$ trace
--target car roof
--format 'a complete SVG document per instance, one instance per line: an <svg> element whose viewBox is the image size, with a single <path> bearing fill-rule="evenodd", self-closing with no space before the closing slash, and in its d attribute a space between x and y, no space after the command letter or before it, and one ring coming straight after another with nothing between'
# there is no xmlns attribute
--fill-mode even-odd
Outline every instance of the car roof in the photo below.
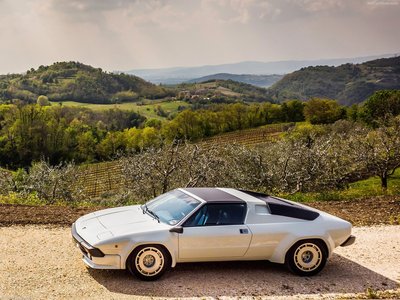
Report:
<svg viewBox="0 0 400 300"><path fill-rule="evenodd" d="M318 211L281 198L270 196L266 194L256 192L231 188L208 188L204 187L202 188L184 188L179 190L208 203L251 203L261 205L259 204L267 205L269 210L272 215L276 215L312 221L320 215Z"/></svg>
<svg viewBox="0 0 400 300"><path fill-rule="evenodd" d="M218 188L213 188L204 187L200 188L186 188L180 189L199 198L206 202L213 203L246 203L246 201L236 196L224 191L223 190Z"/></svg>

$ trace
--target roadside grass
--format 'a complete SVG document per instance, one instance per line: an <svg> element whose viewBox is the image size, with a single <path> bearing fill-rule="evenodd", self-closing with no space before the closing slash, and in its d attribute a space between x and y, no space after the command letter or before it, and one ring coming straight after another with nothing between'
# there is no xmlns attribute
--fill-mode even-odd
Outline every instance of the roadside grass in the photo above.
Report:
<svg viewBox="0 0 400 300"><path fill-rule="evenodd" d="M371 197L383 196L400 195L400 169L397 169L395 173L389 178L388 183L388 189L385 191L382 190L380 180L377 176L371 177L367 179L358 181L350 184L348 188L342 190L330 191L315 193L304 193L286 194L282 194L281 196L293 201L302 202L327 201L352 200L355 199Z"/></svg>
<svg viewBox="0 0 400 300"><path fill-rule="evenodd" d="M161 116L157 114L157 108L159 107L168 115L171 113L178 112L180 107L188 108L191 106L187 102L181 101L170 100L166 101L154 100L145 100L140 102L129 102L117 104L100 104L82 103L73 101L51 102L53 106L54 105L60 105L72 107L79 107L91 109L97 111L101 111L118 108L118 109L135 111L149 119L153 118L162 120L167 118Z"/></svg>

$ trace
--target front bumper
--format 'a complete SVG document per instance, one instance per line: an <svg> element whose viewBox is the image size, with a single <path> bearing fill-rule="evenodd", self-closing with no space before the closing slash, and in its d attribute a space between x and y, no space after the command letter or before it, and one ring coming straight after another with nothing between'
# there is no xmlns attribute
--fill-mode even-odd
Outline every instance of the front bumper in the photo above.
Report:
<svg viewBox="0 0 400 300"><path fill-rule="evenodd" d="M356 239L356 237L352 235L350 235L347 240L343 242L340 246L344 247L346 246L350 246L350 245L354 244L354 243Z"/></svg>
<svg viewBox="0 0 400 300"><path fill-rule="evenodd" d="M92 246L83 239L77 232L75 222L72 226L71 233L75 244L80 250L83 256L82 259L86 265L92 268L97 269L121 269L121 260L120 256L115 254L111 255L106 255L99 249Z"/></svg>
<svg viewBox="0 0 400 300"><path fill-rule="evenodd" d="M92 257L104 257L105 255L100 249L93 247L80 237L76 230L76 226L74 222L72 226L71 233L73 238L77 244L77 245L83 253Z"/></svg>

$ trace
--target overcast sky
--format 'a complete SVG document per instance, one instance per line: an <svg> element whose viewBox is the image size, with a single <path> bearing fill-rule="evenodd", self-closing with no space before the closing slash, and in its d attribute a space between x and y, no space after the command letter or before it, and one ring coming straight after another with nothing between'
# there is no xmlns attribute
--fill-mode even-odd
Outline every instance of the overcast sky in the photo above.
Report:
<svg viewBox="0 0 400 300"><path fill-rule="evenodd" d="M400 0L171 0L0 0L0 74L25 71L30 68L50 64L57 61L78 61L111 71L132 69L229 63L243 61L268 61L355 57L400 52Z"/></svg>

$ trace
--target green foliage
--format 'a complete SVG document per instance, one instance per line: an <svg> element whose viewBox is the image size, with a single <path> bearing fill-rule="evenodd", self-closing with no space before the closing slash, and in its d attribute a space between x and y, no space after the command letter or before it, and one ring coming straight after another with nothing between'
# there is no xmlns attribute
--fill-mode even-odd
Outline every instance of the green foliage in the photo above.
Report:
<svg viewBox="0 0 400 300"><path fill-rule="evenodd" d="M47 96L41 95L37 98L37 104L40 106L50 106L51 104Z"/></svg>
<svg viewBox="0 0 400 300"><path fill-rule="evenodd" d="M139 127L144 123L145 118L133 111L124 111L117 109L96 112L86 109L57 106L24 105L20 106L12 105L0 105L0 165L13 169L30 166L32 162L45 158L52 164L57 164L63 161L89 162L109 157L116 154L120 147L107 146L103 145L111 142L107 132L121 132L126 128ZM103 149L111 149L116 149L112 154Z"/></svg>
<svg viewBox="0 0 400 300"><path fill-rule="evenodd" d="M289 100L291 101L287 101L283 102L281 106L282 114L286 122L301 122L305 120L304 115L304 106L305 106L304 102L297 100Z"/></svg>
<svg viewBox="0 0 400 300"><path fill-rule="evenodd" d="M287 115L282 112L282 106L275 104L267 103L247 105L245 104L238 103L234 104L230 104L214 106L206 110L202 109L192 111L186 110L180 113L171 121L163 126L162 131L165 138L170 141L184 139L193 141L226 132L256 127L267 124L274 123L278 123L286 121Z"/></svg>
<svg viewBox="0 0 400 300"><path fill-rule="evenodd" d="M304 113L305 119L312 124L329 124L334 122L345 117L345 112L342 108L336 101L327 99L323 99L313 98L305 104Z"/></svg>
<svg viewBox="0 0 400 300"><path fill-rule="evenodd" d="M47 203L45 200L40 198L37 194L38 193L33 193L26 195L14 192L11 192L5 195L0 195L0 203L9 204L30 205L46 205Z"/></svg>
<svg viewBox="0 0 400 300"><path fill-rule="evenodd" d="M362 108L361 117L365 122L375 127L387 122L391 118L400 114L400 90L382 90L374 93L364 104Z"/></svg>
<svg viewBox="0 0 400 300"><path fill-rule="evenodd" d="M152 99L156 99L174 95L173 90L151 84L138 77L125 74L118 74L108 73L96 68L77 62L59 62L49 66L41 66L36 70L32 69L23 75L12 75L0 76L0 100L4 100L20 99L32 103L36 101L39 95L44 95L55 101L73 100L78 102L97 103L112 103L128 101L135 101L140 97L144 97Z"/></svg>
<svg viewBox="0 0 400 300"><path fill-rule="evenodd" d="M386 89L400 89L400 56L376 60L360 64L345 64L337 67L321 66L303 68L287 75L268 89L267 96L273 100L282 102L288 99L308 100L315 97L322 98L337 99L341 104L350 105L364 101L376 91Z"/></svg>

